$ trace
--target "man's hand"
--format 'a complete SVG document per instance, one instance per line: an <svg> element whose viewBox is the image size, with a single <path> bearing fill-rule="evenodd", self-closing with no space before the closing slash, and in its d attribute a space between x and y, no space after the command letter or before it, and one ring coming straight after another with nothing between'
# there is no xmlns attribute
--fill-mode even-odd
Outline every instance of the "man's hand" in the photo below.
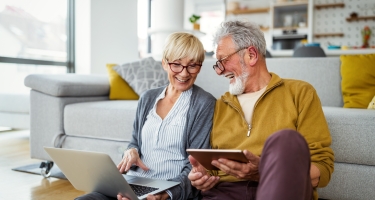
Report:
<svg viewBox="0 0 375 200"><path fill-rule="evenodd" d="M312 185L314 188L318 186L320 178L320 171L318 167L317 167L313 164L311 164L310 170L310 174Z"/></svg>
<svg viewBox="0 0 375 200"><path fill-rule="evenodd" d="M164 192L163 192L159 194L151 195L151 194L147 196L147 200L165 200L169 198L169 197L168 193ZM117 199L120 200L131 200L127 198L122 196L123 195L118 194L120 195L117 195Z"/></svg>
<svg viewBox="0 0 375 200"><path fill-rule="evenodd" d="M205 191L209 190L217 184L219 180L219 177L211 176L209 175L204 167L190 155L189 158L189 160L192 165L192 169L189 174L188 177L191 182L192 186L193 186L200 190Z"/></svg>
<svg viewBox="0 0 375 200"><path fill-rule="evenodd" d="M127 172L133 164L134 164L138 166L142 169L146 171L149 170L147 166L142 162L136 149L132 148L125 151L124 154L122 161L117 165L118 170L119 168L120 173Z"/></svg>
<svg viewBox="0 0 375 200"><path fill-rule="evenodd" d="M233 176L240 179L243 179L255 181L259 181L259 174L258 167L260 159L260 157L255 155L250 152L246 150L242 151L247 158L249 162L247 163L242 163L235 161L230 160L221 158L217 160L213 160L211 164L215 166L225 173Z"/></svg>

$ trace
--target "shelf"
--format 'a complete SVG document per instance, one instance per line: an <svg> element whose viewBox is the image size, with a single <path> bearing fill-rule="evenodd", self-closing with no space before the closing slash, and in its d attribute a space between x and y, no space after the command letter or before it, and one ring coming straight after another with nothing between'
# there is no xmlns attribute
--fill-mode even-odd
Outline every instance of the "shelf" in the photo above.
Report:
<svg viewBox="0 0 375 200"><path fill-rule="evenodd" d="M375 16L366 16L362 17L354 17L354 18L352 17L346 18L346 21L350 22L355 21L359 21L363 20L361 21L365 20L363 21L370 20L375 20Z"/></svg>
<svg viewBox="0 0 375 200"><path fill-rule="evenodd" d="M313 35L315 36L313 37L318 37L316 38L323 37L342 37L345 35L342 33L317 33Z"/></svg>
<svg viewBox="0 0 375 200"><path fill-rule="evenodd" d="M307 5L308 3L308 1L292 1L294 2L290 2L276 3L275 2L274 7L285 7L285 6L287 7L292 6L296 6Z"/></svg>
<svg viewBox="0 0 375 200"><path fill-rule="evenodd" d="M334 3L330 4L325 4L315 5L315 8L318 9L324 8L337 7L345 7L345 4L343 3Z"/></svg>
<svg viewBox="0 0 375 200"><path fill-rule="evenodd" d="M260 30L264 32L265 32L269 31L269 27L260 27Z"/></svg>
<svg viewBox="0 0 375 200"><path fill-rule="evenodd" d="M225 13L230 14L235 14L233 15L242 14L246 14L261 13L265 13L269 12L269 8L267 7L268 8L263 8L247 9L241 9L233 10L229 10Z"/></svg>

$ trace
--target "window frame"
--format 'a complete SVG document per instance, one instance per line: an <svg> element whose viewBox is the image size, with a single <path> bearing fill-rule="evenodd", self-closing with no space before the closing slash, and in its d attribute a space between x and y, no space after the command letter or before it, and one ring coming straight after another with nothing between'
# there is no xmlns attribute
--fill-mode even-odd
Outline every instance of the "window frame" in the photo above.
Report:
<svg viewBox="0 0 375 200"><path fill-rule="evenodd" d="M65 66L67 70L67 73L74 73L75 71L75 33L74 35L75 30L74 25L75 27L75 9L74 0L67 0L67 34L67 58L66 62L61 62L48 60L28 59L22 58L8 57L0 56L0 63L24 64L31 65L40 65L61 66Z"/></svg>

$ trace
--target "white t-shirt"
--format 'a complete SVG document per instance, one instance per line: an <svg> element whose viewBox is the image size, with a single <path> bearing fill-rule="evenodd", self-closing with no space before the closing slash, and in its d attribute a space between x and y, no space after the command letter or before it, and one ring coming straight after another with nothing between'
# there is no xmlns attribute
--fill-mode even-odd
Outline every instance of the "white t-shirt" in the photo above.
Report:
<svg viewBox="0 0 375 200"><path fill-rule="evenodd" d="M244 113L246 121L250 124L252 119L252 116L254 108L256 102L265 91L267 87L266 85L265 87L258 91L251 93L246 93L239 95L237 95L237 97Z"/></svg>

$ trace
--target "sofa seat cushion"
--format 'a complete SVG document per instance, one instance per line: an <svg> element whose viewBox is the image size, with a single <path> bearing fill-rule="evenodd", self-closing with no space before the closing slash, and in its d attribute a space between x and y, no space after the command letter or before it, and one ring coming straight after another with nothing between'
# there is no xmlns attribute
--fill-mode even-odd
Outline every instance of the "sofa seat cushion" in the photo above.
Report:
<svg viewBox="0 0 375 200"><path fill-rule="evenodd" d="M373 110L361 109L354 109L335 107L323 107L323 110L328 123L332 139L332 144L331 146L335 154L335 162L346 163L370 165L375 166L375 113Z"/></svg>
<svg viewBox="0 0 375 200"><path fill-rule="evenodd" d="M135 118L137 105L138 101L134 100L113 100L109 101L100 101L70 104L64 107L64 124L65 134L71 136L94 138L99 138L108 140L123 141L130 141L133 127L133 122Z"/></svg>

